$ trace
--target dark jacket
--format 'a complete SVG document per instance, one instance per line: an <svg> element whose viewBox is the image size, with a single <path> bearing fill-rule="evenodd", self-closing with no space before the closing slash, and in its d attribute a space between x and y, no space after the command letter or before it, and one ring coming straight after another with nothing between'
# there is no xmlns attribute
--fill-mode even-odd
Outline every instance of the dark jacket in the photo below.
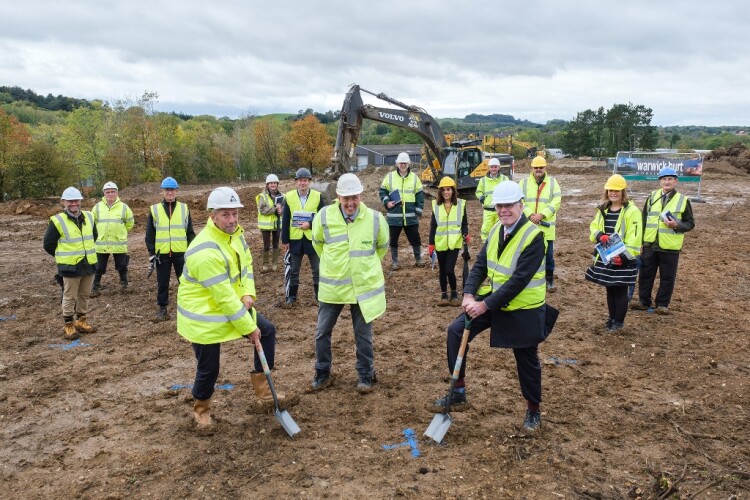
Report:
<svg viewBox="0 0 750 500"><path fill-rule="evenodd" d="M521 254L514 272L510 279L494 292L484 297L475 297L479 300L483 299L489 310L487 314L492 314L490 343L491 347L522 348L532 347L543 341L551 329L551 325L545 326L545 321L556 319L557 311L545 304L537 308L508 311L502 311L501 307L507 304L525 288L539 268L546 253L544 235L540 232ZM475 295L487 276L487 251L494 251L501 255L507 245L500 236L498 249L488 249L486 243L477 255L476 261L466 281L463 293ZM508 241L515 237L518 231L529 219L522 214ZM547 319L547 309L551 311Z"/></svg>
<svg viewBox="0 0 750 500"><path fill-rule="evenodd" d="M154 225L153 216L150 209L149 210L146 225L145 244L146 242L147 249L150 256L155 255L156 252L155 247L155 242L156 230ZM195 232L193 226L191 213L188 210L188 222L186 232L188 246L195 237ZM177 201L169 203L164 200L161 203L168 215L174 212Z"/></svg>
<svg viewBox="0 0 750 500"><path fill-rule="evenodd" d="M68 265L58 265L58 275L65 277L76 277L95 273L95 266L89 263L85 257L74 266ZM43 247L46 252L54 257L58 242L61 236L56 226L50 219L43 241ZM78 217L74 217L66 211L61 212L75 223L80 228L89 223L81 210ZM95 224L93 228L94 241L96 241L98 234Z"/></svg>
<svg viewBox="0 0 750 500"><path fill-rule="evenodd" d="M386 208L390 198L390 192L381 184L379 191L379 197L386 211L386 220L389 226L410 226L419 224L419 219L422 215L424 206L424 191L420 188L415 194L415 201L398 203L390 209ZM403 182L404 177L400 176L398 169L393 171L395 180ZM401 216L405 210L405 214L414 214L414 216L406 218L406 222ZM420 184L418 172L413 172ZM407 171L407 178L412 172L411 167ZM398 189L397 185L393 188ZM384 179L384 181L390 173Z"/></svg>
<svg viewBox="0 0 750 500"><path fill-rule="evenodd" d="M309 255L317 255L312 245L312 242L304 234L300 240L290 240L291 211L288 205L284 201L282 214L281 237L282 244L289 244L289 252L294 255L298 255L302 254ZM321 194L319 205L313 218L324 208L326 204L323 195Z"/></svg>

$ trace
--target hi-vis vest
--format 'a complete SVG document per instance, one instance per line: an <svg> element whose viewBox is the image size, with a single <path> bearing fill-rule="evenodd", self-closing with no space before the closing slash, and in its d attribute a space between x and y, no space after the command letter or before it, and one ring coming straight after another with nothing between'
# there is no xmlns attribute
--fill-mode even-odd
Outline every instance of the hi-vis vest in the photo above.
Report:
<svg viewBox="0 0 750 500"><path fill-rule="evenodd" d="M285 194L285 201L290 211L292 218L296 211L307 211L316 213L320 204L321 196L320 192L309 188L307 200L303 208L298 191L294 189ZM309 229L305 231L292 225L290 219L289 236L290 240L301 240L303 235L312 241L312 230Z"/></svg>
<svg viewBox="0 0 750 500"><path fill-rule="evenodd" d="M437 205L437 200L432 200L432 209L436 220L437 226L435 234L435 250L440 251L445 251L453 249L460 249L462 246L461 226L465 211L465 205L464 200L458 199L457 204L452 206L450 213L447 212L444 204Z"/></svg>
<svg viewBox="0 0 750 500"><path fill-rule="evenodd" d="M655 242L658 234L658 247L665 250L681 250L684 239L684 233L678 233L666 225L661 218L661 214L665 211L670 211L678 223L682 221L682 215L685 210L687 203L687 199L683 194L676 192L664 208L662 205L662 190L660 189L652 192L648 202L648 210L643 237L643 241L649 243Z"/></svg>
<svg viewBox="0 0 750 500"><path fill-rule="evenodd" d="M167 254L171 252L184 253L187 249L187 233L189 209L185 203L180 202L176 202L174 211L170 219L164 208L163 204L159 203L151 206L151 214L156 231L155 238L155 251L159 254Z"/></svg>
<svg viewBox="0 0 750 500"><path fill-rule="evenodd" d="M387 210L387 220L390 225L413 225L418 223L418 212L422 212L416 205L416 194L423 190L423 185L415 173L410 171L406 177L401 177L397 170L395 170L386 175L380 187L390 193L397 189L401 198L401 203Z"/></svg>
<svg viewBox="0 0 750 500"><path fill-rule="evenodd" d="M55 261L60 266L76 266L79 262L85 258L89 264L96 264L97 260L93 233L94 223L93 213L86 211L81 211L86 219L86 224L82 224L81 230L65 213L59 213L49 218L57 229L60 235L55 252Z"/></svg>
<svg viewBox="0 0 750 500"><path fill-rule="evenodd" d="M540 223L538 228L545 234L545 240L554 240L556 235L556 216L561 204L561 191L558 182L552 177L547 174L541 186L538 186L532 172L529 177L523 179L518 183L524 195L524 213L527 217L534 213L540 213L545 216Z"/></svg>
<svg viewBox="0 0 750 500"><path fill-rule="evenodd" d="M95 205L92 211L96 225L97 233L96 249L97 253L127 253L127 243L128 233L132 228L134 224L134 219L132 211L126 204L122 203L118 197L110 208L104 199Z"/></svg>
<svg viewBox="0 0 750 500"><path fill-rule="evenodd" d="M533 240L540 231L532 222L528 221L523 226L519 228L514 236L508 243L499 257L497 255L498 244L504 228L500 222L491 229L486 245L487 269L488 284L480 288L479 294L486 294L498 290L512 275L516 269L518 260L522 252ZM525 289L510 301L508 305L502 308L503 312L521 309L530 309L539 307L545 303L546 290L545 267L545 258L542 258L540 265Z"/></svg>
<svg viewBox="0 0 750 500"><path fill-rule="evenodd" d="M248 311L240 300L242 296L249 295L255 298L256 293L252 265L252 257L244 236L244 230L239 226L233 235L228 235L216 227L209 217L207 224L191 243L185 255L185 264L178 291L177 304L177 327L179 334L191 342L199 344L212 344L232 340L251 333L257 328L256 320Z"/></svg>
<svg viewBox="0 0 750 500"><path fill-rule="evenodd" d="M475 194L477 199L481 200L484 197L482 204L484 208L491 209L494 213L494 206L492 203L492 195L495 188L499 183L509 179L504 174L498 173L498 176L494 179L486 175L479 180Z"/></svg>
<svg viewBox="0 0 750 500"><path fill-rule="evenodd" d="M359 206L359 212L352 223L347 224L341 212L340 205L338 201L323 209L313 221L313 246L320 257L319 300L326 303L345 304L358 303L365 321L369 323L384 313L386 309L385 282L380 261L387 251L389 238L385 219L381 213L368 208L362 202Z"/></svg>
<svg viewBox="0 0 750 500"><path fill-rule="evenodd" d="M642 229L641 227L642 215L632 201L629 201L627 206L622 208L613 232L618 233L626 248L626 256L631 260L638 256L640 252L642 237ZM597 242L596 236L600 233L604 233L604 229L605 221L601 210L597 210L596 214L593 220L590 224L590 241ZM594 263L600 258L597 251L594 257Z"/></svg>
<svg viewBox="0 0 750 500"><path fill-rule="evenodd" d="M263 199L268 206L275 206L275 201L265 189L255 197L256 205L258 208L258 215L257 228L263 231L274 231L279 229L279 218L275 213L267 215L261 213L260 209L261 199Z"/></svg>

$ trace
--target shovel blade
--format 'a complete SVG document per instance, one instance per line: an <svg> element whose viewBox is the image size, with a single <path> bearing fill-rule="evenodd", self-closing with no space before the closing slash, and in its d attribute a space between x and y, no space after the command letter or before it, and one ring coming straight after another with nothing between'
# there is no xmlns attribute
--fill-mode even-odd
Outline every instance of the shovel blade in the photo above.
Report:
<svg viewBox="0 0 750 500"><path fill-rule="evenodd" d="M285 410L279 410L275 410L275 415L277 419L281 425L290 437L294 438L296 434L300 432L300 428L293 419L289 413Z"/></svg>
<svg viewBox="0 0 750 500"><path fill-rule="evenodd" d="M441 443L453 421L451 416L447 413L439 413L434 415L434 416L424 435L432 439L438 443Z"/></svg>

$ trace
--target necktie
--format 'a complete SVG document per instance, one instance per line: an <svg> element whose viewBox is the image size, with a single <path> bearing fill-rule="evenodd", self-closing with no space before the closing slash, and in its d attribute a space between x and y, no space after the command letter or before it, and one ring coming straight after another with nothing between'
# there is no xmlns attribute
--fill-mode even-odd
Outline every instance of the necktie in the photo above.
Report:
<svg viewBox="0 0 750 500"><path fill-rule="evenodd" d="M347 224L349 224L353 222L353 218L348 216L344 218L346 219L345 220Z"/></svg>
<svg viewBox="0 0 750 500"><path fill-rule="evenodd" d="M510 236L510 232L506 231L504 233L504 241L507 241L508 240Z"/></svg>

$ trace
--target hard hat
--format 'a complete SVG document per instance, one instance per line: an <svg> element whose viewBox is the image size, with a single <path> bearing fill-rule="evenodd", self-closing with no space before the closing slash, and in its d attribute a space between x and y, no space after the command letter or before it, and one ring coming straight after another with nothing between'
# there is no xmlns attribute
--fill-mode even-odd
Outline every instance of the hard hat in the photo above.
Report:
<svg viewBox="0 0 750 500"><path fill-rule="evenodd" d="M78 200L82 200L83 198L82 194L77 188L73 187L67 187L63 192L61 198L63 200L69 201Z"/></svg>
<svg viewBox="0 0 750 500"><path fill-rule="evenodd" d="M110 189L118 190L118 189L117 185L113 182L109 181L110 182L105 183L103 187L103 191Z"/></svg>
<svg viewBox="0 0 750 500"><path fill-rule="evenodd" d="M540 156L536 156L532 161L531 163L531 167L546 167L547 163L544 157Z"/></svg>
<svg viewBox="0 0 750 500"><path fill-rule="evenodd" d="M609 190L620 191L624 190L627 186L627 182L623 176L618 174L613 174L615 175L610 176L605 184L604 189Z"/></svg>
<svg viewBox="0 0 750 500"><path fill-rule="evenodd" d="M226 187L218 187L211 192L208 198L207 205L207 209L220 209L243 208L238 195L232 188Z"/></svg>
<svg viewBox="0 0 750 500"><path fill-rule="evenodd" d="M359 178L354 173L345 173L338 179L336 187L336 194L340 196L351 196L361 194L363 191L363 187Z"/></svg>
<svg viewBox="0 0 750 500"><path fill-rule="evenodd" d="M268 174L265 180L265 182L266 184L274 182L277 183L279 182L279 178L274 174Z"/></svg>
<svg viewBox="0 0 750 500"><path fill-rule="evenodd" d="M296 171L295 179L305 178L312 179L312 175L310 171L306 168L301 168Z"/></svg>
<svg viewBox="0 0 750 500"><path fill-rule="evenodd" d="M164 178L161 184L161 189L178 189L179 187L177 181L172 177L168 177Z"/></svg>
<svg viewBox="0 0 750 500"><path fill-rule="evenodd" d="M662 177L671 176L677 177L678 175L675 169L670 167L664 167L659 171L658 175L658 178L661 179Z"/></svg>
<svg viewBox="0 0 750 500"><path fill-rule="evenodd" d="M438 188L452 187L455 188L456 184L454 180L450 177L446 176L444 176L441 180L438 186Z"/></svg>
<svg viewBox="0 0 750 500"><path fill-rule="evenodd" d="M401 152L398 156L396 162L397 164L402 163L411 163L411 160L409 155L405 152Z"/></svg>
<svg viewBox="0 0 750 500"><path fill-rule="evenodd" d="M514 203L523 199L524 195L519 185L513 181L507 180L498 184L495 188L492 195L492 205Z"/></svg>
<svg viewBox="0 0 750 500"><path fill-rule="evenodd" d="M500 166L500 162L499 159L495 158L491 158L489 161L488 166Z"/></svg>

